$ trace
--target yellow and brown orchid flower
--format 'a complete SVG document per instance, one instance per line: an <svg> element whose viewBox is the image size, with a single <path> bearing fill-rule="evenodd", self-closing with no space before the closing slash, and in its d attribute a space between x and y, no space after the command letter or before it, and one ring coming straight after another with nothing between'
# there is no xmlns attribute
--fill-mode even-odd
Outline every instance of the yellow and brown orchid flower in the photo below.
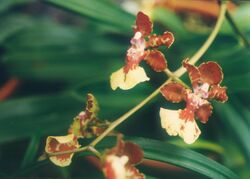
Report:
<svg viewBox="0 0 250 179"><path fill-rule="evenodd" d="M107 150L106 151L103 157L103 172L107 179L143 179L146 177L141 173L140 173L138 169L135 168L135 165L141 162L143 158L143 152L140 147L136 144L131 142L124 142L120 136L117 137L117 142L116 146L111 149Z"/></svg>
<svg viewBox="0 0 250 179"><path fill-rule="evenodd" d="M51 136L47 137L45 149L45 152L50 155L51 154L59 152L66 152L71 151L80 147L78 143L78 139L81 138L88 138L96 136L98 136L108 127L109 123L110 122L106 121L98 120L97 115L97 114L99 110L98 104L95 98L92 94L87 94L87 99L85 111L80 112L75 118L68 131L68 134L64 136ZM59 166L64 167L70 165L72 157L73 157L74 153L69 153L65 154L51 155L49 158L53 163Z"/></svg>
<svg viewBox="0 0 250 179"><path fill-rule="evenodd" d="M185 101L186 105L185 109L174 110L170 110L162 108L160 110L161 123L162 127L166 129L167 133L174 136L178 135L183 138L186 143L191 144L198 138L201 133L196 123L195 119L199 119L201 123L206 123L212 113L212 106L208 100L215 99L221 102L225 102L228 98L226 92L226 87L221 87L220 84L223 79L223 73L221 67L215 62L210 61L202 64L199 67L189 64L186 59L183 64L187 71L192 84L193 90L187 89L181 84L173 82L165 85L161 90L161 94L169 101L176 103L183 101Z"/></svg>
<svg viewBox="0 0 250 179"><path fill-rule="evenodd" d="M153 34L151 36L153 25L151 21L147 15L140 11L137 15L136 22L134 28L134 35L130 41L131 45L127 51L126 58L126 62L125 66L112 74L110 79L111 87L114 91L118 87L125 90L133 88L136 85L141 82L148 81L149 79L146 74L143 68L139 66L140 62L144 59L154 71L159 72L164 71L167 67L167 62L163 53L162 53L155 48L164 45L169 48L173 44L174 40L174 35L170 32L164 32L163 35L159 35Z"/></svg>

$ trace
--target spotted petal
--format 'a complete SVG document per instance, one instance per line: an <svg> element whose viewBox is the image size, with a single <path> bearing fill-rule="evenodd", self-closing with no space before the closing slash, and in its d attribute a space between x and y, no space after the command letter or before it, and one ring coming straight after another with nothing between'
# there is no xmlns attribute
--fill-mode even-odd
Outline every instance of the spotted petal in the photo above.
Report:
<svg viewBox="0 0 250 179"><path fill-rule="evenodd" d="M186 68L187 71L192 84L193 88L196 88L201 82L201 78L199 70L195 66L188 63L187 60L184 60L183 63L183 67Z"/></svg>
<svg viewBox="0 0 250 179"><path fill-rule="evenodd" d="M111 154L120 156L124 155L128 156L129 160L128 163L134 165L140 163L142 161L144 154L141 148L136 144L132 142L128 141L126 141L122 140L122 135L118 135L117 138L117 144L113 148L106 151L107 154Z"/></svg>
<svg viewBox="0 0 250 179"><path fill-rule="evenodd" d="M142 12L140 12L137 14L136 23L135 31L138 31L142 33L144 35L142 36L146 36L149 35L152 31L153 26L151 20L150 22L150 18L147 15Z"/></svg>
<svg viewBox="0 0 250 179"><path fill-rule="evenodd" d="M76 140L74 135L72 134L68 134L70 135L62 136L49 136L46 141L45 151L49 154L57 152L63 152L76 149L80 147L77 140ZM70 165L72 157L73 157L73 153L69 153L71 154L64 154L55 156L51 156L50 159L54 164L59 166L64 167Z"/></svg>
<svg viewBox="0 0 250 179"><path fill-rule="evenodd" d="M157 50L150 50L148 55L145 58L146 61L154 71L158 72L162 72L163 71L167 68L167 62L165 58L164 54Z"/></svg>
<svg viewBox="0 0 250 179"><path fill-rule="evenodd" d="M127 178L125 179L145 179L145 175L142 173L140 173L138 169L131 165L130 165L126 167L126 176Z"/></svg>
<svg viewBox="0 0 250 179"><path fill-rule="evenodd" d="M143 157L143 152L140 147L136 144L131 142L127 142L122 140L122 135L118 135L117 138L117 144L112 148L106 151L103 158L104 164L103 170L106 177L110 179L143 179L144 175L137 170L134 166L135 165L142 161Z"/></svg>
<svg viewBox="0 0 250 179"><path fill-rule="evenodd" d="M114 90L118 88L118 87L124 90L127 90L132 88L138 84L139 83L146 81L150 80L149 79L146 74L143 68L139 67L134 68L136 69L130 70L126 75L124 72L123 68L122 68L117 71L113 73L112 74L110 79L111 87Z"/></svg>
<svg viewBox="0 0 250 179"><path fill-rule="evenodd" d="M103 171L107 179L126 179L126 170L125 165L126 165L128 161L128 157L126 156L121 156L121 157L114 155L109 155L105 157L105 161L103 169Z"/></svg>
<svg viewBox="0 0 250 179"><path fill-rule="evenodd" d="M216 99L218 101L222 102L226 102L228 99L228 97L226 93L226 89L227 89L226 87L222 87L218 85L212 85L209 91L209 98L212 99Z"/></svg>
<svg viewBox="0 0 250 179"><path fill-rule="evenodd" d="M212 113L212 108L211 104L207 103L209 104L204 104L198 108L195 112L196 117L203 123L206 123L211 115Z"/></svg>
<svg viewBox="0 0 250 179"><path fill-rule="evenodd" d="M128 158L126 155L120 156L113 155L109 155L105 157L105 161L103 169L103 171L107 179L143 179L146 177L141 173L140 173L138 169L137 169L132 165L128 164Z"/></svg>
<svg viewBox="0 0 250 179"><path fill-rule="evenodd" d="M174 37L172 33L170 32L164 32L164 34L162 35L158 35L154 34L149 36L148 39L147 43L147 47L153 47L151 48L157 47L163 45L164 45L168 48L172 45L174 41Z"/></svg>
<svg viewBox="0 0 250 179"><path fill-rule="evenodd" d="M170 110L162 108L161 107L160 112L161 126L163 127L170 136L177 136L179 134L180 128L184 121L179 118L179 110Z"/></svg>
<svg viewBox="0 0 250 179"><path fill-rule="evenodd" d="M170 32L167 31L165 32L164 33L161 37L161 40L164 45L169 48L173 43L174 41L174 35Z"/></svg>
<svg viewBox="0 0 250 179"><path fill-rule="evenodd" d="M211 85L215 85L220 84L223 79L223 75L221 67L215 62L209 61L210 62L203 63L200 65L198 69L199 69L201 75L202 81L207 83Z"/></svg>
<svg viewBox="0 0 250 179"><path fill-rule="evenodd" d="M130 142L125 142L124 149L122 150L124 150L123 154L129 157L129 163L134 165L140 163L142 160L144 155L142 150L137 144Z"/></svg>
<svg viewBox="0 0 250 179"><path fill-rule="evenodd" d="M87 96L86 111L87 114L90 119L94 118L94 116L95 118L97 114L99 110L99 108L98 103L95 97L90 93L88 93Z"/></svg>
<svg viewBox="0 0 250 179"><path fill-rule="evenodd" d="M198 127L198 125L197 125L195 120L186 120L182 126L181 126L179 134L180 137L183 138L184 142L188 144L191 144L195 142L198 138L201 133L200 129Z"/></svg>
<svg viewBox="0 0 250 179"><path fill-rule="evenodd" d="M164 128L169 135L174 136L179 135L182 139L183 137L184 142L188 144L191 144L196 141L200 134L201 133L195 121L196 120L184 120L180 118L179 113L180 115L180 110L170 110L162 108L160 110L160 115L162 128Z"/></svg>
<svg viewBox="0 0 250 179"><path fill-rule="evenodd" d="M186 91L185 87L178 83L171 83L167 84L163 87L161 89L161 93L167 100L172 102L175 103L181 102L181 101L186 99Z"/></svg>

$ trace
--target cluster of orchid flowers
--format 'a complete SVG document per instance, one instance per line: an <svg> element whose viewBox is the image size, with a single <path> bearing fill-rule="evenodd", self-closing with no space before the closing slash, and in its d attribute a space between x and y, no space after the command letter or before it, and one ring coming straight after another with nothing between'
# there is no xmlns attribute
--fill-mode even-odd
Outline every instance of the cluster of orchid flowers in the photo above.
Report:
<svg viewBox="0 0 250 179"><path fill-rule="evenodd" d="M68 134L64 136L49 136L46 141L45 151L48 155L59 152L63 152L73 150L75 150L81 147L81 145L79 145L78 139L83 138L91 138L97 136L98 136L109 126L109 122L105 120L98 120L97 116L99 109L98 104L95 98L92 94L87 94L86 110L80 112L74 119L68 130ZM51 156L50 159L56 165L64 167L70 165L74 153L68 153L70 154L66 154Z"/></svg>
<svg viewBox="0 0 250 179"><path fill-rule="evenodd" d="M216 62L210 61L203 63L198 67L191 64L185 59L182 65L187 70L192 86L193 90L182 84L177 81L173 81L164 85L160 91L164 98L170 102L177 103L185 101L186 105L185 109L173 110L161 108L160 113L161 125L169 135L174 136L178 135L183 139L185 143L191 144L196 141L201 133L196 122L196 118L202 123L206 123L212 113L212 106L209 100L214 99L220 102L224 102L228 99L225 87L219 86L223 79L223 73L221 68ZM126 64L120 69L112 74L110 78L111 88L114 90L118 88L125 90L131 89L138 84L150 80L143 68L139 66L140 62L144 60L155 72L161 72L168 70L166 58L163 53L156 49L160 46L165 46L168 48L174 43L174 35L170 32L165 32L161 35L151 34L153 25L148 16L141 12L139 12L136 19L136 23L134 27L134 35L130 41L131 45L127 51L126 60ZM87 100L86 109L78 114L71 125L66 136L49 136L46 142L45 151L49 156L50 160L55 164L62 167L70 165L74 153L67 152L76 150L81 147L78 141L79 138L87 138L99 136L111 124L107 121L97 119L99 108L97 102L92 94L87 94ZM143 152L138 145L131 142L127 142L123 141L121 135L118 135L116 146L103 152L99 157L102 165L102 170L107 179L142 179L146 177L136 169L135 165L141 162L143 158ZM67 153L52 155L56 153L66 152Z"/></svg>
<svg viewBox="0 0 250 179"><path fill-rule="evenodd" d="M66 136L49 136L46 141L45 152L49 155L49 159L56 165L61 167L65 167L71 164L72 158L74 154L73 152L69 152L80 148L81 147L78 141L79 138L90 138L98 136L108 127L110 123L105 120L100 120L96 117L99 109L98 104L95 98L92 94L87 94L87 102L85 111L80 112L74 119L70 127ZM145 179L144 175L138 171L134 166L142 162L143 156L143 151L138 145L131 142L127 142L123 141L121 134L117 134L117 142L116 146L103 152L99 157L103 172L107 179ZM56 155L52 155L61 152L65 152L67 153Z"/></svg>
<svg viewBox="0 0 250 179"><path fill-rule="evenodd" d="M188 63L188 59L183 61L183 66L187 71L192 84L193 90L187 88L180 83L176 82L172 82L167 84L161 88L161 93L169 102L177 103L182 101L186 101L186 108L182 110L172 110L161 108L160 110L161 126L166 130L169 135L174 136L179 135L186 143L191 144L198 138L201 133L196 123L195 118L199 119L202 123L206 123L212 112L212 106L208 100L215 99L221 102L227 101L226 88L219 85L223 79L223 75L221 67L215 62L210 61L202 64L198 67L195 66ZM156 49L159 46L164 45L169 48L174 43L174 35L170 32L164 32L163 35L150 35L152 31L152 23L147 15L140 12L137 15L136 24L134 28L134 36L131 40L131 47L127 50L126 62L125 66L112 74L110 80L111 86L114 90L118 87L121 89L126 90L130 89L142 82L149 80L143 68L139 66L140 62L144 59L154 71L159 72L167 70L167 62L163 53Z"/></svg>

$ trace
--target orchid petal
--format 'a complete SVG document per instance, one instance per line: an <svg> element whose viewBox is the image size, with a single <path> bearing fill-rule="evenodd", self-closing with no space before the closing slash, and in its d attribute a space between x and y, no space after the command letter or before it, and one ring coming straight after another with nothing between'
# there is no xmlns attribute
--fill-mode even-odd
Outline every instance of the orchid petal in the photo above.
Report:
<svg viewBox="0 0 250 179"><path fill-rule="evenodd" d="M142 36L146 36L149 35L152 31L153 25L150 19L147 15L142 12L140 12L137 14L136 23L135 31L138 31L142 33L144 35Z"/></svg>
<svg viewBox="0 0 250 179"><path fill-rule="evenodd" d="M164 54L157 50L150 50L148 55L145 58L146 61L153 70L157 72L161 72L165 70L167 67L167 62L165 58Z"/></svg>
<svg viewBox="0 0 250 179"><path fill-rule="evenodd" d="M173 33L167 31L165 32L164 33L161 37L161 40L164 45L168 48L172 45L175 39L174 40L174 36Z"/></svg>
<svg viewBox="0 0 250 179"><path fill-rule="evenodd" d="M163 87L161 89L161 93L167 100L172 102L175 103L181 102L181 101L186 99L186 91L185 87L178 83L169 83L167 84Z"/></svg>
<svg viewBox="0 0 250 179"><path fill-rule="evenodd" d="M72 134L68 134L70 135L62 136L49 136L46 141L45 151L49 154L57 152L65 152L67 151L76 149L80 147L80 146L75 138L76 137ZM54 164L59 166L64 167L70 165L72 158L74 153L70 153L68 154L64 154L55 156L51 156L50 159Z"/></svg>
<svg viewBox="0 0 250 179"><path fill-rule="evenodd" d="M228 99L228 97L226 93L227 88L226 87L222 87L218 85L212 85L209 91L209 98L212 99L214 98L215 99L218 101L222 102L223 103L227 101Z"/></svg>
<svg viewBox="0 0 250 179"><path fill-rule="evenodd" d="M124 156L126 155L120 157L115 155L109 155L105 158L105 162L103 170L105 175L107 179L126 179L126 170L125 166L129 160L127 156Z"/></svg>
<svg viewBox="0 0 250 179"><path fill-rule="evenodd" d="M195 112L196 117L203 123L206 123L211 115L212 113L213 106L212 108L211 104L207 103L209 104L204 104L199 107Z"/></svg>
<svg viewBox="0 0 250 179"><path fill-rule="evenodd" d="M162 108L161 107L160 112L161 124L163 128L167 131L168 134L174 136L179 135L187 144L191 144L196 141L200 134L201 133L195 121L196 120L184 120L180 118L180 110L170 110Z"/></svg>
<svg viewBox="0 0 250 179"><path fill-rule="evenodd" d="M158 35L154 34L149 36L148 39L147 46L150 47L154 47L152 48L157 47L163 45L164 45L168 48L172 45L174 41L174 37L172 33L170 32L164 32L164 34L162 35Z"/></svg>
<svg viewBox="0 0 250 179"><path fill-rule="evenodd" d="M183 67L186 68L187 71L192 84L193 88L196 88L201 82L201 78L200 73L197 67L195 67L195 66L188 63L187 60L184 60L183 63Z"/></svg>
<svg viewBox="0 0 250 179"><path fill-rule="evenodd" d="M221 68L216 62L210 61L209 62L203 63L198 67L198 69L200 72L202 81L205 83L205 82L211 85L216 85L220 84L223 79L223 73Z"/></svg>
<svg viewBox="0 0 250 179"><path fill-rule="evenodd" d="M160 110L161 125L166 131L170 136L177 136L179 134L180 128L184 121L179 118L179 111L181 110L170 110L162 108Z"/></svg>
<svg viewBox="0 0 250 179"><path fill-rule="evenodd" d="M180 133L179 131L179 136L183 138L185 143L190 144L194 143L198 138L201 133L200 129L198 127L198 125L197 125L195 120L189 120L185 121L185 122L181 128Z"/></svg>
<svg viewBox="0 0 250 179"><path fill-rule="evenodd" d="M146 74L143 68L138 66L138 67L134 68L136 69L130 70L126 75L124 72L123 68L122 68L117 71L113 73L112 74L110 78L111 88L114 90L116 90L118 87L124 90L127 90L132 88L137 85L137 84L145 81L149 81L149 79Z"/></svg>

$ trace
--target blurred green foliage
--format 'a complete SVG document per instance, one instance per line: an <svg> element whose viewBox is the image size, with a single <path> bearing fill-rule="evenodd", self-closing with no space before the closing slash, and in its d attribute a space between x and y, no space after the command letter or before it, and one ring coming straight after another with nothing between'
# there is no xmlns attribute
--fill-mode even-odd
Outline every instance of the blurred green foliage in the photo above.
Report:
<svg viewBox="0 0 250 179"><path fill-rule="evenodd" d="M91 91L97 98L101 106L100 119L114 120L142 100L167 78L162 74L156 74L147 69L151 79L150 83L141 84L132 90L128 91L112 91L109 85L109 75L123 65L126 51L132 32L131 28L134 22L135 16L124 11L119 5L107 0L49 0L45 1L31 0L0 0L0 84L3 85L9 78L16 77L20 82L18 88L10 98L0 103L0 176L8 176L73 177L100 178L101 172L88 172L97 170L82 157L77 157L71 166L64 169L58 168L47 161L41 162L36 161L39 155L43 152L45 137L49 135L60 135L64 134L73 118L85 106L85 94ZM192 150L184 149L191 146L179 145L168 144L170 139L161 128L159 122L159 107L164 106L178 107L167 103L160 95L120 126L119 130L123 132L145 149L145 156L150 159L154 159L192 170L191 174L184 170L174 173L170 170L162 172L152 171L146 167L140 166L146 175L158 178L173 177L181 178L185 177L202 178L206 176L214 178L234 178L235 176L228 168L232 170L241 178L250 178L250 147L249 143L250 129L249 107L250 75L250 50L243 46L227 22L225 22L218 37L199 63L208 60L215 60L222 66L224 73L224 85L228 87L229 101L225 104L214 103L214 114L205 127L201 126L203 132L201 138L206 142L200 143L201 147ZM176 43L165 53L171 70L177 69L184 58L189 57L203 44L209 32L204 33L187 30L180 16L166 9L156 9L153 13L155 25L154 30L161 33L167 29L175 33ZM237 9L233 16L239 27L250 40L250 8L250 3L243 3ZM206 146L209 142L224 150L220 153ZM102 148L114 145L110 138L98 146ZM218 162L215 162L204 155L213 157ZM188 79L185 75L183 79L188 83ZM139 136L144 138L135 138Z"/></svg>

